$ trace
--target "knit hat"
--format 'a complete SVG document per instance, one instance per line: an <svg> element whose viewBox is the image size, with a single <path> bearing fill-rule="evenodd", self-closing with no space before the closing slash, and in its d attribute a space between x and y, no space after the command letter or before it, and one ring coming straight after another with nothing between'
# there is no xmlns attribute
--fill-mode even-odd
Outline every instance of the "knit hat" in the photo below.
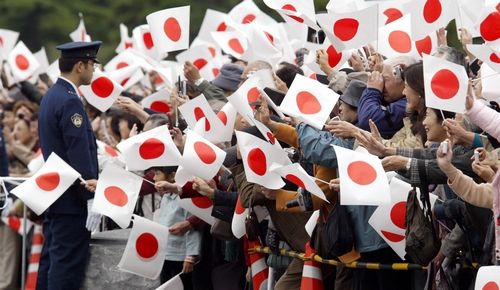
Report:
<svg viewBox="0 0 500 290"><path fill-rule="evenodd" d="M243 71L243 67L239 65L233 64L225 64L221 67L220 74L211 82L216 86L225 90L230 91L236 91L240 82L240 78Z"/></svg>

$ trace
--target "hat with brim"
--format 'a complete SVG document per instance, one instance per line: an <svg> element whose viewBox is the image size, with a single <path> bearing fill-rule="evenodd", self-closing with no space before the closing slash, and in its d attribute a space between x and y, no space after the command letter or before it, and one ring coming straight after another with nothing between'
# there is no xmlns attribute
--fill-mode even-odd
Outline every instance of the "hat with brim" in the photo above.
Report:
<svg viewBox="0 0 500 290"><path fill-rule="evenodd" d="M233 64L224 64L221 68L218 76L214 80L213 78L212 84L227 91L231 91L233 92L237 90L240 82L241 75L243 71L243 67L239 65Z"/></svg>
<svg viewBox="0 0 500 290"><path fill-rule="evenodd" d="M367 86L364 82L354 79L349 84L342 95L340 96L340 100L345 103L353 107L357 108L359 104L359 101L363 93Z"/></svg>
<svg viewBox="0 0 500 290"><path fill-rule="evenodd" d="M101 44L102 44L102 41L94 41L90 42L70 42L57 46L56 48L61 51L61 58L66 59L87 59L92 60L97 63L100 63L97 58L97 54Z"/></svg>

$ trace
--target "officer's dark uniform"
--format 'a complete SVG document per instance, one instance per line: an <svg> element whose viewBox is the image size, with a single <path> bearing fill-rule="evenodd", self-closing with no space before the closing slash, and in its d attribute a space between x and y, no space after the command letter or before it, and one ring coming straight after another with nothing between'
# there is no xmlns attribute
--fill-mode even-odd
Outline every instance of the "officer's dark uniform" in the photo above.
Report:
<svg viewBox="0 0 500 290"><path fill-rule="evenodd" d="M60 198L53 203L45 213L43 228L45 239L39 268L37 286L38 290L48 289L79 290L84 277L89 251L90 233L86 230L87 208L87 200L93 198L93 194L80 185L80 181L76 181ZM41 103L39 111L39 134L41 149L45 160L54 152L82 175L83 180L98 179L97 148L90 121L85 111L84 106L73 85L66 80L59 78L43 97ZM62 58L89 59L95 60L101 42L84 43L79 41L58 46Z"/></svg>

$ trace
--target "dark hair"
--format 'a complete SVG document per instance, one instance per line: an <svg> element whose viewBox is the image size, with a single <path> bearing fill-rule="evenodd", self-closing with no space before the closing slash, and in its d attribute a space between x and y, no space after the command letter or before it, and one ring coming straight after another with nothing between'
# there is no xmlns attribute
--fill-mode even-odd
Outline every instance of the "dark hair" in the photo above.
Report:
<svg viewBox="0 0 500 290"><path fill-rule="evenodd" d="M59 58L58 62L59 66L59 69L61 73L70 73L73 69L74 66L80 61L86 64L88 63L88 60L87 59L67 58Z"/></svg>
<svg viewBox="0 0 500 290"><path fill-rule="evenodd" d="M34 113L38 111L38 106L37 104L27 100L16 101L15 103L12 110L16 115L17 113L17 112L20 108L24 106L25 107L31 111L31 113Z"/></svg>
<svg viewBox="0 0 500 290"><path fill-rule="evenodd" d="M160 171L166 174L169 174L177 171L178 167L179 166L164 166L162 167L152 167L151 169Z"/></svg>
<svg viewBox="0 0 500 290"><path fill-rule="evenodd" d="M289 89L294 79L297 74L304 75L304 74L303 70L299 67L293 64L285 62L280 63L281 67L276 71L276 75L286 84Z"/></svg>
<svg viewBox="0 0 500 290"><path fill-rule="evenodd" d="M403 80L407 83L409 87L419 94L421 97L421 101L424 102L424 106L421 111L411 112L409 116L408 116L412 124L411 128L412 134L416 136L420 136L423 145L427 140L427 135L424 127L422 123L425 117L425 93L423 71L423 62L418 62L407 67L404 71L402 75Z"/></svg>
<svg viewBox="0 0 500 290"><path fill-rule="evenodd" d="M126 112L117 109L116 113L111 116L111 128L114 134L120 135L119 127L119 123L122 119L127 121L129 130L130 129L132 129L133 124L136 124L138 132L142 131L143 129L143 125L140 121L136 116Z"/></svg>
<svg viewBox="0 0 500 290"><path fill-rule="evenodd" d="M154 128L164 125L166 125L170 123L169 118L164 114L160 114L156 113L158 114L151 114L147 119L145 123L150 122L151 122Z"/></svg>

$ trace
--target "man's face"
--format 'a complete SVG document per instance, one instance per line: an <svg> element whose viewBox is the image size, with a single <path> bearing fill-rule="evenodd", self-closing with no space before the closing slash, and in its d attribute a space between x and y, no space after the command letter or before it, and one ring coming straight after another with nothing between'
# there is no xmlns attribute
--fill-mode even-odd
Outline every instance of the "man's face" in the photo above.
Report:
<svg viewBox="0 0 500 290"><path fill-rule="evenodd" d="M403 95L402 93L404 89L404 83L401 78L394 75L394 66L384 65L383 69L382 74L384 81L384 86L383 93L385 102L393 102L399 100Z"/></svg>
<svg viewBox="0 0 500 290"><path fill-rule="evenodd" d="M90 85L93 77L93 75L95 68L98 65L93 60L89 60L86 62L82 62L83 66L81 77L82 85Z"/></svg>
<svg viewBox="0 0 500 290"><path fill-rule="evenodd" d="M347 104L342 101L340 101L339 114L340 120L348 122L354 124L357 120L357 109Z"/></svg>

